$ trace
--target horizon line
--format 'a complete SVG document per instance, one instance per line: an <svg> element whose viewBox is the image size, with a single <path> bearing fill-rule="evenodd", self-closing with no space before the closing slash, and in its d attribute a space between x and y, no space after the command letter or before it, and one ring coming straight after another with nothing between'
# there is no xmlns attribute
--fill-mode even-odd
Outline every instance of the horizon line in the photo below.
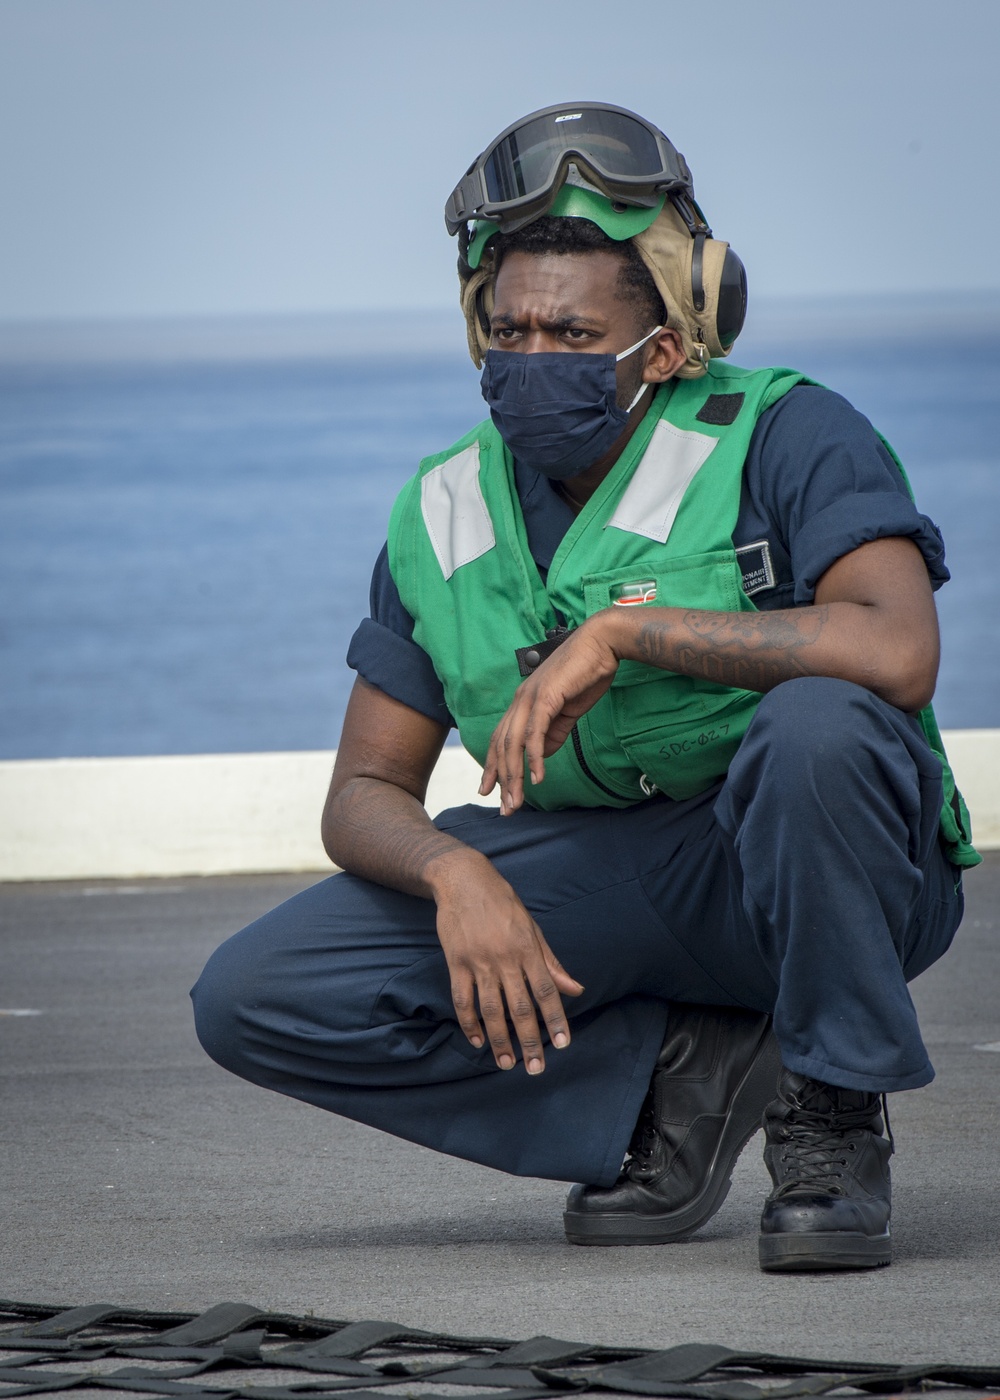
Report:
<svg viewBox="0 0 1000 1400"><path fill-rule="evenodd" d="M393 325L423 323L423 338L407 354L439 355L466 354L463 316L457 304L394 309L382 307L300 311L249 311L68 317L0 318L0 364L6 366L61 362L180 361L253 361L329 358L399 353L385 337ZM741 343L747 347L792 337L804 343L818 340L844 342L863 332L890 344L908 342L931 331L978 339L1000 336L1000 288L982 291L859 293L813 296L788 295L751 297Z"/></svg>

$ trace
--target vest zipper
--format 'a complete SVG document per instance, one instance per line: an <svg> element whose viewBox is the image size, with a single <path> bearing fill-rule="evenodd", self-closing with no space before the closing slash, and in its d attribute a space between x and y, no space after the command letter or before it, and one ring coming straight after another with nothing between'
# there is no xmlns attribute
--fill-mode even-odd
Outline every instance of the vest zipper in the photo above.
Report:
<svg viewBox="0 0 1000 1400"><path fill-rule="evenodd" d="M583 753L582 743L576 724L571 731L575 755L585 776L603 792L617 800L621 800L624 795L611 788L601 781L591 770Z"/></svg>

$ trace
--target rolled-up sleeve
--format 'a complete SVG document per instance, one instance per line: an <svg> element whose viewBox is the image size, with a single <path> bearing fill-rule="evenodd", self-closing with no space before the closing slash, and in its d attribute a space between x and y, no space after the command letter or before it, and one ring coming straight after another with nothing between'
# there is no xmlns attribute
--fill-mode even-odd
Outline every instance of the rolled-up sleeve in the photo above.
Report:
<svg viewBox="0 0 1000 1400"><path fill-rule="evenodd" d="M812 603L818 581L837 560L861 546L881 537L911 538L922 553L934 590L949 579L940 529L913 502L896 461L866 418L835 392L804 385L790 391L759 419L746 465L748 493L765 512L790 561L795 605Z"/></svg>
<svg viewBox="0 0 1000 1400"><path fill-rule="evenodd" d="M429 656L413 639L413 619L403 605L389 569L387 548L383 547L373 571L370 595L370 616L362 621L352 637L347 654L347 664L365 680L393 698L446 727L454 727L454 721L446 705L443 689Z"/></svg>
<svg viewBox="0 0 1000 1400"><path fill-rule="evenodd" d="M897 492L865 492L842 497L808 519L791 542L796 603L812 601L819 579L839 558L866 543L884 537L904 537L912 539L923 555L933 588L939 588L950 576L944 564L944 546L939 530L928 517L921 515L911 501Z"/></svg>

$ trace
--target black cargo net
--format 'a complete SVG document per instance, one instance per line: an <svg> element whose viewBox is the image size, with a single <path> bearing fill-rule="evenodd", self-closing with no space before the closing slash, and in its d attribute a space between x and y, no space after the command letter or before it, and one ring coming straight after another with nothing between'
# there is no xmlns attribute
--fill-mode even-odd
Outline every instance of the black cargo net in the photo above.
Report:
<svg viewBox="0 0 1000 1400"><path fill-rule="evenodd" d="M687 1397L708 1400L769 1400L843 1392L893 1395L907 1389L961 1388L980 1392L1000 1385L1000 1365L888 1364L824 1361L732 1350L721 1345L690 1343L663 1350L595 1345L540 1336L524 1341L450 1336L381 1321L339 1321L270 1313L242 1303L221 1303L202 1314L149 1312L99 1304L64 1309L0 1301L0 1399L75 1389L109 1391L210 1400L333 1400L388 1400L394 1396L426 1400L519 1400L598 1391L637 1396Z"/></svg>

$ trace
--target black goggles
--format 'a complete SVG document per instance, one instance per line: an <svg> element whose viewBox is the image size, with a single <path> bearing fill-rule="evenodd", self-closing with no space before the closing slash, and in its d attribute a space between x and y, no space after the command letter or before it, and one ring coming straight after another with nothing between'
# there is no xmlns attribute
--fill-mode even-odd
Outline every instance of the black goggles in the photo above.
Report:
<svg viewBox="0 0 1000 1400"><path fill-rule="evenodd" d="M472 220L483 219L496 223L507 234L535 220L550 208L571 164L610 199L651 208L664 193L684 192L693 200L693 182L686 161L664 134L636 114L616 106L599 103L559 104L530 114L503 131L472 164L447 201L444 215L450 235Z"/></svg>

